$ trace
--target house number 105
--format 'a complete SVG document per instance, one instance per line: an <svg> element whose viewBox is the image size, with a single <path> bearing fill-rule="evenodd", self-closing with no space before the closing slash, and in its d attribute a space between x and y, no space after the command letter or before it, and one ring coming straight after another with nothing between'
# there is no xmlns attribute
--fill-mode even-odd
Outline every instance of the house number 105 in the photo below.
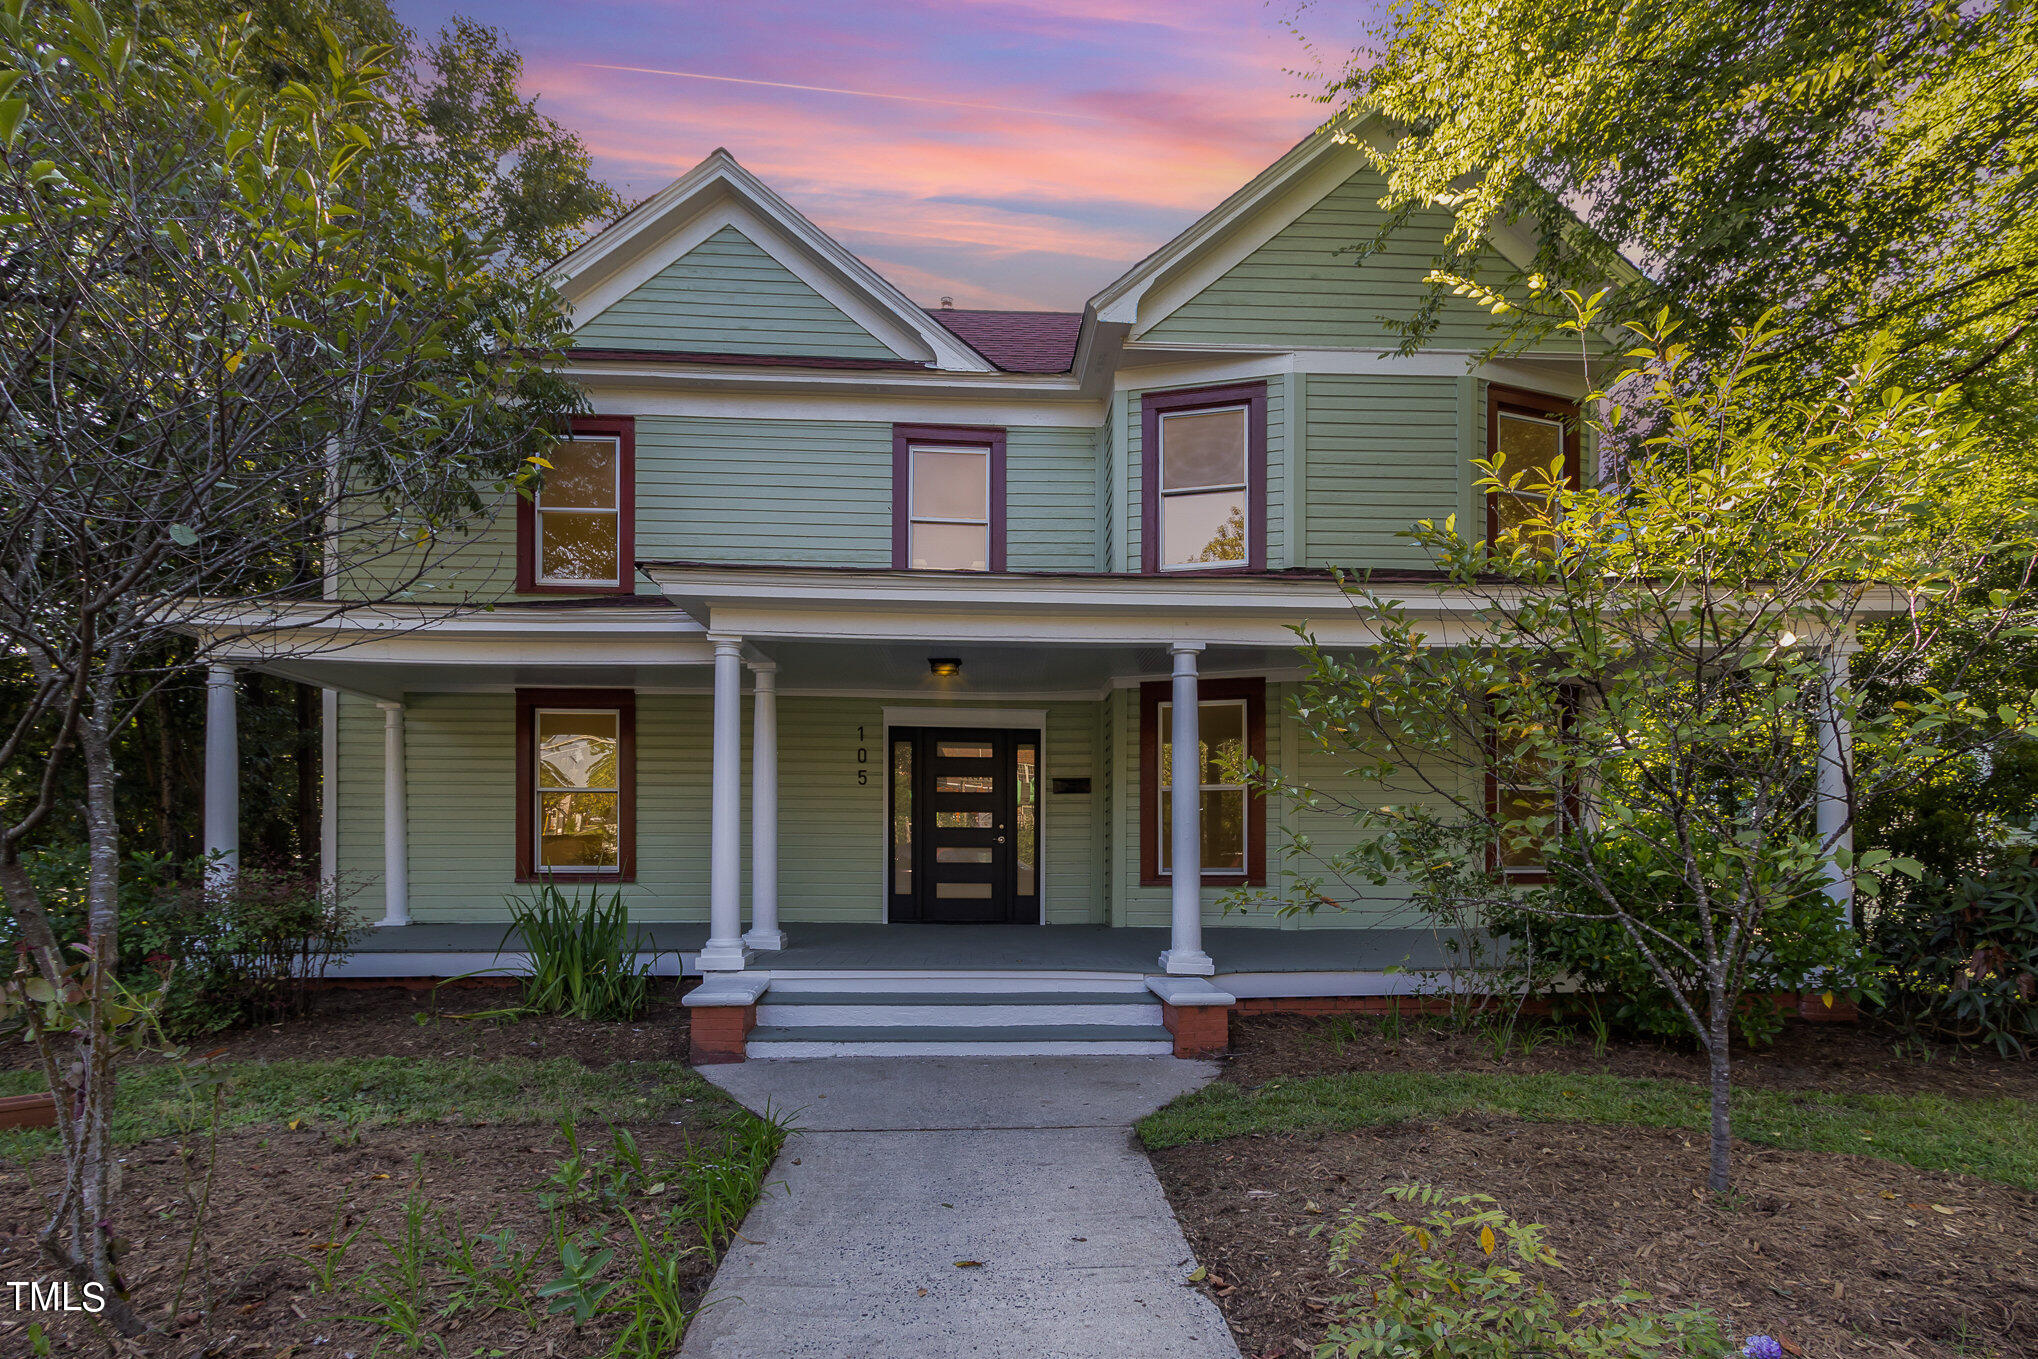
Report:
<svg viewBox="0 0 2038 1359"><path fill-rule="evenodd" d="M856 751L856 778L859 786L868 785L868 769L869 753L866 745L860 744L866 740L865 727L860 725L857 730L859 745Z"/></svg>

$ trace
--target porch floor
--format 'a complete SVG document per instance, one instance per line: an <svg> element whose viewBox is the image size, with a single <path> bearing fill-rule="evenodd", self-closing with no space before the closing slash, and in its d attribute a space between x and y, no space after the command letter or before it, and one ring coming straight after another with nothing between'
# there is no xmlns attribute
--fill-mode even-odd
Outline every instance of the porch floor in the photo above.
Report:
<svg viewBox="0 0 2038 1359"><path fill-rule="evenodd" d="M1169 944L1168 929L1073 925L786 923L787 948L757 955L752 967L772 971L1085 972L1151 974L1159 972L1158 956ZM1383 973L1391 969L1432 970L1448 960L1436 935L1421 929L1278 929L1219 926L1204 929L1204 945L1220 975L1260 973ZM521 953L521 941L501 923L425 924L365 930L353 947L358 967L342 966L340 974L395 975L373 964L396 961L379 955L458 955L478 969L500 948L508 965ZM705 923L648 922L640 927L657 953L682 956L687 973L708 932Z"/></svg>

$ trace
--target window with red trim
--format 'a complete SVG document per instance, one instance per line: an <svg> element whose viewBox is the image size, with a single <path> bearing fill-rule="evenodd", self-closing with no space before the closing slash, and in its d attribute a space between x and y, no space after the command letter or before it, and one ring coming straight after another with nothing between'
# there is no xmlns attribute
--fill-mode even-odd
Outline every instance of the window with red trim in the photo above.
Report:
<svg viewBox="0 0 2038 1359"><path fill-rule="evenodd" d="M1551 837L1562 829L1560 811L1574 818L1579 812L1576 786L1520 741L1507 740L1497 730L1489 741L1486 781L1486 806L1488 818L1497 831L1488 851L1489 868L1516 882L1539 882L1548 879L1543 845L1500 834L1500 826L1546 817ZM1567 687L1560 696L1560 721L1569 733L1578 700L1576 691Z"/></svg>
<svg viewBox="0 0 2038 1359"><path fill-rule="evenodd" d="M1265 382L1147 394L1142 399L1142 567L1145 572L1265 568L1267 431Z"/></svg>
<svg viewBox="0 0 2038 1359"><path fill-rule="evenodd" d="M902 424L894 426L893 495L894 512L893 567L900 570L1001 571L1006 570L1005 430L993 428Z"/></svg>
<svg viewBox="0 0 2038 1359"><path fill-rule="evenodd" d="M1239 782L1234 772L1244 756L1264 764L1266 757L1265 680L1256 678L1206 680L1199 685L1199 759L1202 814L1202 883L1207 886L1265 885L1266 879L1266 821L1263 795ZM1141 685L1140 732L1140 857L1142 886L1171 884L1172 816L1172 683L1162 680Z"/></svg>
<svg viewBox="0 0 2038 1359"><path fill-rule="evenodd" d="M516 880L546 880L570 883L634 882L636 775L635 692L625 689L520 689L516 694L517 790Z"/></svg>
<svg viewBox="0 0 2038 1359"><path fill-rule="evenodd" d="M626 594L634 592L634 420L627 417L586 417L573 420L570 434L556 443L546 456L550 465L533 496L520 500L518 518L518 591L527 593Z"/></svg>
<svg viewBox="0 0 2038 1359"><path fill-rule="evenodd" d="M1561 457L1564 478L1572 487L1581 484L1580 414L1576 404L1553 396L1498 386L1488 387L1487 459L1504 458L1500 478L1504 482L1523 474L1518 487L1487 492L1487 532L1489 541L1498 539L1505 528L1550 521L1554 515L1547 496L1538 489L1546 482L1545 471Z"/></svg>

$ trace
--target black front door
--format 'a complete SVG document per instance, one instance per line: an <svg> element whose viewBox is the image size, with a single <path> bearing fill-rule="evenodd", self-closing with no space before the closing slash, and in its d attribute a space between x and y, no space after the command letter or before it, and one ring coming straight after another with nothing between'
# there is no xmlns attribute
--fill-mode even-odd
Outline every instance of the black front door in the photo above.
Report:
<svg viewBox="0 0 2038 1359"><path fill-rule="evenodd" d="M891 920L936 923L1038 921L1038 855L1039 741L1037 733L994 729L894 728L891 735Z"/></svg>

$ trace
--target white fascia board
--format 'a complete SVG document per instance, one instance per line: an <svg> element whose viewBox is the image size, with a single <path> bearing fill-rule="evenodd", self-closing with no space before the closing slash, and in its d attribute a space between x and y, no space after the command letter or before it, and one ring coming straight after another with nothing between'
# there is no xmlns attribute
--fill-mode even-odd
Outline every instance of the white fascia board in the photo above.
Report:
<svg viewBox="0 0 2038 1359"><path fill-rule="evenodd" d="M1104 419L1103 396L1085 394L1066 376L1017 380L1021 377L956 380L955 375L868 371L763 369L576 361L559 370L585 387L596 410L608 415L691 415L736 418L830 419L1094 427Z"/></svg>
<svg viewBox="0 0 2038 1359"><path fill-rule="evenodd" d="M1459 378L1469 376L1576 400L1591 389L1576 360L1518 357L1480 361L1481 351L1458 349L1426 349L1410 356L1384 349L1290 349L1274 352L1255 347L1177 346L1141 343L1127 348L1126 354L1167 360L1120 368L1114 375L1114 391L1141 391L1166 386L1215 384L1295 373L1315 375Z"/></svg>
<svg viewBox="0 0 2038 1359"><path fill-rule="evenodd" d="M708 664L713 653L701 627L681 611L663 608L466 610L457 612L419 606L382 605L338 612L196 605L183 629L223 663L265 664L282 660L309 661L322 657L352 662L512 664L535 663L574 664L595 656L603 664Z"/></svg>
<svg viewBox="0 0 2038 1359"><path fill-rule="evenodd" d="M1013 644L1155 646L1181 641L1282 648L1296 646L1295 626L1306 627L1325 647L1370 647L1381 641L1376 616L1329 579L1269 580L1264 578L952 576L936 580L919 573L774 571L730 571L707 567L650 567L646 572L682 607L721 630L757 639L875 642L911 639ZM1378 592L1395 600L1424 628L1429 646L1473 645L1489 637L1480 615L1488 600L1474 593L1438 585L1382 585ZM1893 591L1867 591L1860 611L1865 615L1894 612L1901 606Z"/></svg>
<svg viewBox="0 0 2038 1359"><path fill-rule="evenodd" d="M994 372L996 368L904 295L897 287L811 222L724 150L718 150L556 266L552 277L577 316L591 315L614 301L725 225L736 224L783 264L887 343L911 358L930 358L942 368L959 372Z"/></svg>

